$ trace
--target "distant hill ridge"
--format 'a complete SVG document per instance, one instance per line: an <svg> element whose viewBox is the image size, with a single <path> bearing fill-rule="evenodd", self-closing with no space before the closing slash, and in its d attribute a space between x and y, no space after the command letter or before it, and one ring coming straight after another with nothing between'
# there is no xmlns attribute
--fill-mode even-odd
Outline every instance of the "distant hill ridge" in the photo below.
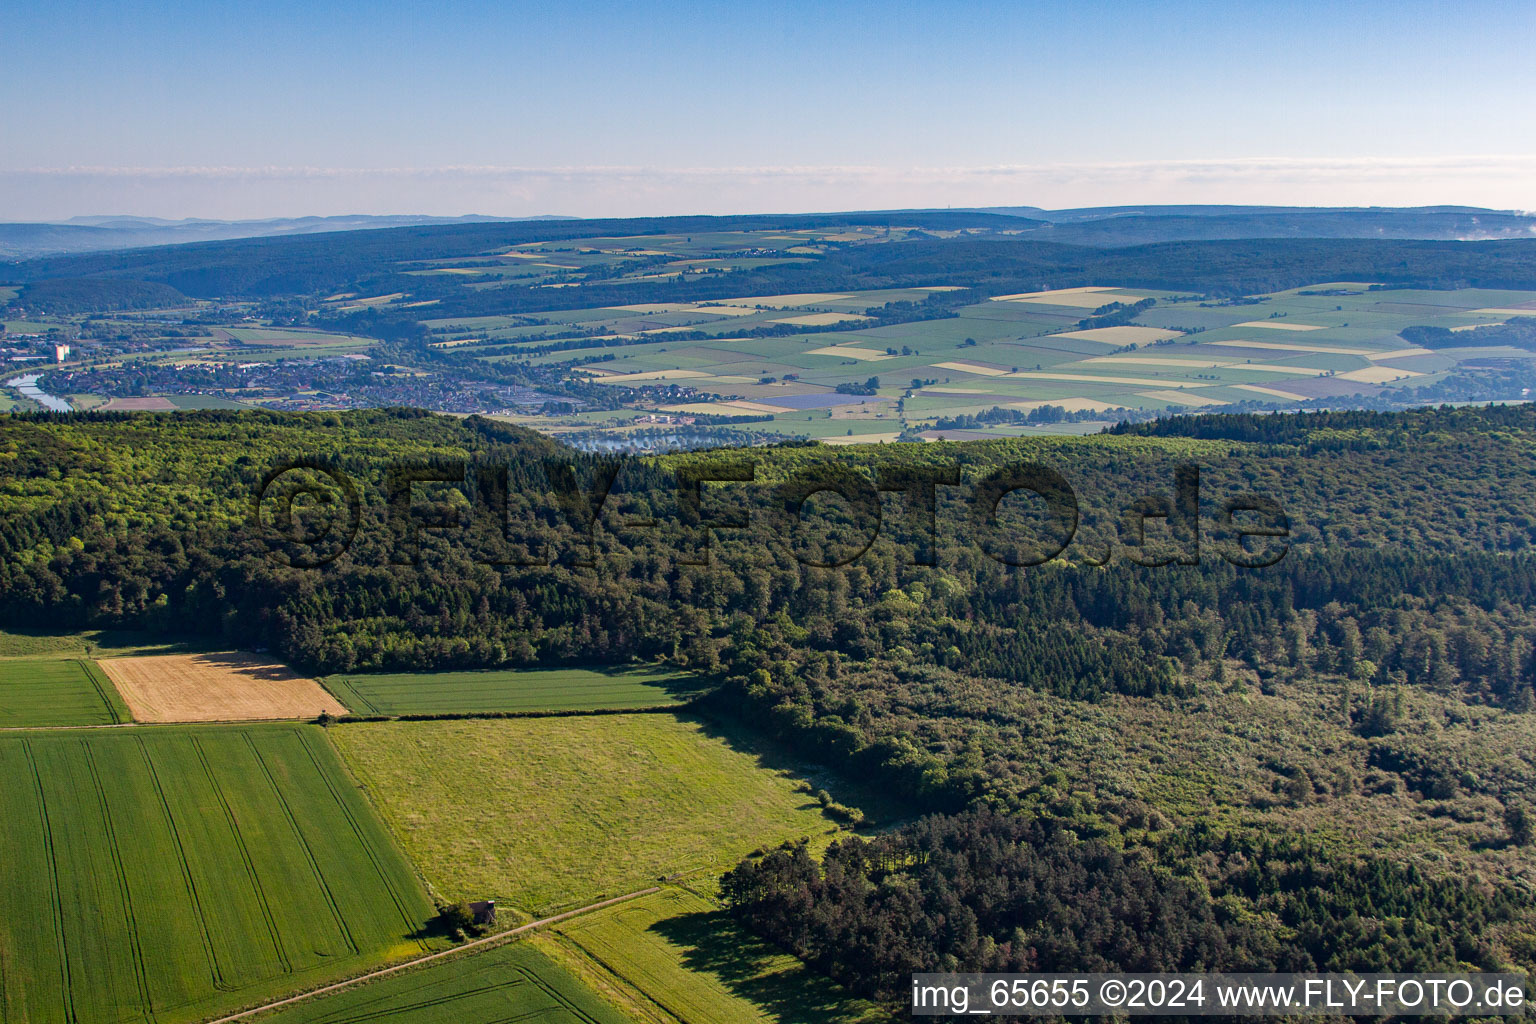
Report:
<svg viewBox="0 0 1536 1024"><path fill-rule="evenodd" d="M407 215L376 216L362 215L318 216L248 220L215 220L195 218L176 220L126 215L79 216L56 222L0 223L0 259L16 259L83 252L95 252L191 242L432 225L472 224L511 221L564 220L557 216L506 218L477 215L442 217Z"/></svg>
<svg viewBox="0 0 1536 1024"><path fill-rule="evenodd" d="M1453 206L1410 208L1340 208L1201 206L1138 206L1049 211L1028 207L993 208L977 211L1026 218L1046 225L1026 231L1026 237L1072 244L1111 247L1178 241L1203 241L1266 238L1378 238L1412 240L1482 240L1536 237L1536 218L1526 213Z"/></svg>
<svg viewBox="0 0 1536 1024"><path fill-rule="evenodd" d="M998 219L998 224L1036 240L1111 248L1174 241L1231 240L1261 238L1382 238L1412 240L1477 240L1536 237L1536 215L1460 206L1318 208L1273 206L1175 205L1106 207L1053 210L1024 206L940 210L866 211L797 216L804 220L874 217L888 219L895 214L980 215ZM549 221L578 222L579 218L544 216L520 218L473 215L459 217L342 215L250 220L166 219L125 215L94 215L53 222L0 223L0 259L11 260L199 242L375 229Z"/></svg>

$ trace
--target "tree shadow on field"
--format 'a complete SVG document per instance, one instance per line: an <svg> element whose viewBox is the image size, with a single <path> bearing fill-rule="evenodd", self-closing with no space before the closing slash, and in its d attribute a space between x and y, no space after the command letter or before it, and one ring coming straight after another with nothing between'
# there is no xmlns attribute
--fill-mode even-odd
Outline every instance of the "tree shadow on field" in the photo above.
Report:
<svg viewBox="0 0 1536 1024"><path fill-rule="evenodd" d="M108 658L114 657L194 653L210 649L210 640L205 637L137 630L115 629L56 630L36 627L8 626L0 630L0 656L86 656Z"/></svg>
<svg viewBox="0 0 1536 1024"><path fill-rule="evenodd" d="M209 667L232 672L255 679L281 682L296 679L296 672L275 659L262 655L255 655L242 652L223 652L196 653L195 660Z"/></svg>
<svg viewBox="0 0 1536 1024"><path fill-rule="evenodd" d="M759 1007L772 1019L783 1024L845 1024L866 1019L868 1006L858 1003L849 1005L853 998L836 984L817 975L797 963L787 971L775 960L786 955L740 928L724 911L688 913L651 924L649 929L682 951L680 962L686 969L716 978L733 994Z"/></svg>
<svg viewBox="0 0 1536 1024"><path fill-rule="evenodd" d="M655 677L656 666L647 664L578 664L569 667L584 669L616 679L629 680L660 688L679 703L687 703L700 697L714 687L702 678L680 670L671 670L662 678ZM560 666L541 666L534 668L556 668Z"/></svg>
<svg viewBox="0 0 1536 1024"><path fill-rule="evenodd" d="M734 722L703 711L679 713L678 718L700 725L705 736L723 742L735 751L752 756L760 769L785 777L807 781L813 790L824 789L837 803L860 810L865 816L865 823L854 830L860 834L884 831L911 817L915 811L907 803L876 787L842 775ZM819 809L821 804L807 793L802 809ZM826 824L830 827L836 823L829 817Z"/></svg>

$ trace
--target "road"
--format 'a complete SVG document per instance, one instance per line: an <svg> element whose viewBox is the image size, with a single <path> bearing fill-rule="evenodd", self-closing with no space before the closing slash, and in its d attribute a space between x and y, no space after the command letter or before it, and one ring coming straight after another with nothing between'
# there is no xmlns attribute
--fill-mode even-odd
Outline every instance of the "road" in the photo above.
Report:
<svg viewBox="0 0 1536 1024"><path fill-rule="evenodd" d="M514 928L441 951L282 999L210 1021L205 1024L229 1024L261 1013L368 982L395 973L501 941L523 933L632 899L660 891L660 887L653 886L524 924Z"/></svg>

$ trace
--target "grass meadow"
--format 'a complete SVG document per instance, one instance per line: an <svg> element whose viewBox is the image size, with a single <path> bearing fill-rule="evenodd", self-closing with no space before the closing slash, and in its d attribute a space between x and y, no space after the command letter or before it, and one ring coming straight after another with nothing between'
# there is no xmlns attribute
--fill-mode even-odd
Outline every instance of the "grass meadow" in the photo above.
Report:
<svg viewBox="0 0 1536 1024"><path fill-rule="evenodd" d="M563 922L535 941L594 988L606 992L635 1019L666 1024L869 1024L892 1019L872 1004L854 998L830 980L811 973L801 962L741 929L716 905L693 892L669 887L660 892Z"/></svg>
<svg viewBox="0 0 1536 1024"><path fill-rule="evenodd" d="M0 1020L62 1022L194 1021L429 949L419 932L434 911L421 885L346 774L319 728L311 726L148 728L9 733L0 737L0 804L7 827L0 831L0 859L7 883L0 887Z"/></svg>
<svg viewBox="0 0 1536 1024"><path fill-rule="evenodd" d="M652 668L623 666L600 668L522 669L386 674L352 674L326 678L321 682L356 714L402 715L421 714L475 714L584 710L636 709L679 705L698 692L697 682L677 672Z"/></svg>
<svg viewBox="0 0 1536 1024"><path fill-rule="evenodd" d="M606 716L345 724L331 728L331 737L427 880L442 896L452 899L494 899L539 915L644 888L663 876L729 866L758 846L825 832L834 824L787 773L766 766L758 755L732 745L696 719L654 713Z"/></svg>

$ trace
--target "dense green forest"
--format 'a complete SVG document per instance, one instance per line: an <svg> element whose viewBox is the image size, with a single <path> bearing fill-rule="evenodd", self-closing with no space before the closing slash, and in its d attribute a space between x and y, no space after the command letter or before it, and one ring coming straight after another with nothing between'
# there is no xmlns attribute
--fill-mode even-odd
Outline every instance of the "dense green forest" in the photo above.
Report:
<svg viewBox="0 0 1536 1024"><path fill-rule="evenodd" d="M1460 962L1493 967L1499 960L1482 933L1517 916L1517 899L1510 893L1487 894L1459 881L1430 882L1419 871L1378 859L1342 862L1302 843L1239 838L1198 829L1160 851L1163 860L1201 866L1186 876L1159 866L1148 848L1124 852L1098 839L1080 840L1066 822L979 810L952 816L933 816L893 834L840 841L817 863L800 844L742 864L724 877L721 892L734 913L752 928L865 995L899 1003L916 973L935 969L1004 972L1348 971L1429 970Z"/></svg>
<svg viewBox="0 0 1536 1024"><path fill-rule="evenodd" d="M925 819L888 837L845 840L821 861L793 848L749 861L726 887L743 922L863 991L883 995L906 965L1353 968L1536 964L1536 921L1530 916L1533 686L1536 681L1536 409L1504 407L1168 419L1093 436L833 449L803 444L614 460L579 455L542 436L481 418L453 419L404 410L294 415L217 412L0 416L0 621L11 627L135 626L269 648L312 672L652 660L697 671L716 683L699 710L765 734L844 777L874 784ZM1074 531L1057 556L1041 562L1037 542L1063 526L1039 499L998 489L1028 466L1049 468L1071 491ZM1285 536L1238 538L1254 514ZM930 531L920 495L934 494Z"/></svg>
<svg viewBox="0 0 1536 1024"><path fill-rule="evenodd" d="M1536 324L1526 319L1517 319L1512 322L1476 328L1470 332L1454 332L1445 328L1428 326L1410 326L1399 333L1405 340L1432 350L1453 347L1457 345L1506 346L1528 350L1536 349Z"/></svg>
<svg viewBox="0 0 1536 1024"><path fill-rule="evenodd" d="M1022 207L913 212L901 217L902 224L975 226L979 220L970 214L1008 217L979 222L1040 240L1101 246L1116 246L1178 240L1257 238L1343 238L1484 239L1528 236L1533 219L1527 216L1474 207L1377 208L1313 208L1214 206L1155 206L1056 210ZM148 247L155 245L288 234L444 224L452 218L339 217L247 222L202 221L160 225L104 223L99 225L18 223L0 224L0 253L12 253L17 258ZM715 223L783 223L784 218L716 218ZM467 217L460 223L491 222L496 218Z"/></svg>
<svg viewBox="0 0 1536 1024"><path fill-rule="evenodd" d="M332 291L354 282L396 274L402 265L424 260L468 256L529 241L559 241L601 237L730 231L791 230L861 224L957 230L971 227L1016 228L1022 223L1016 217L966 212L883 213L801 216L684 217L562 221L530 221L382 229L159 246L138 250L49 257L11 264L2 276L23 283L59 280L132 279L168 285L191 297L262 297ZM425 284L419 279L407 279L416 288Z"/></svg>
<svg viewBox="0 0 1536 1024"><path fill-rule="evenodd" d="M798 217L670 218L619 221L521 222L402 228L187 244L130 251L51 257L10 264L0 276L24 285L18 304L60 311L146 307L178 294L192 298L263 299L354 290L365 295L407 291L419 302L435 301L432 318L538 312L566 308L572 300L557 289L514 285L468 290L457 280L409 275L422 261L471 256L524 242L708 231L783 230L859 225L906 229L891 243L835 247L816 260L671 280L606 284L596 278L583 284L582 301L591 306L646 302L695 302L740 295L875 289L922 285L953 285L968 290L948 297L955 303L993 294L1112 281L1124 287L1190 290L1216 296L1239 296L1286 289L1321 281L1373 281L1400 287L1536 288L1536 242L1527 238L1478 242L1333 238L1249 238L1159 242L1112 248L1048 241L1016 234L1028 221L995 214L939 211ZM990 231L978 237L938 238L929 232Z"/></svg>

